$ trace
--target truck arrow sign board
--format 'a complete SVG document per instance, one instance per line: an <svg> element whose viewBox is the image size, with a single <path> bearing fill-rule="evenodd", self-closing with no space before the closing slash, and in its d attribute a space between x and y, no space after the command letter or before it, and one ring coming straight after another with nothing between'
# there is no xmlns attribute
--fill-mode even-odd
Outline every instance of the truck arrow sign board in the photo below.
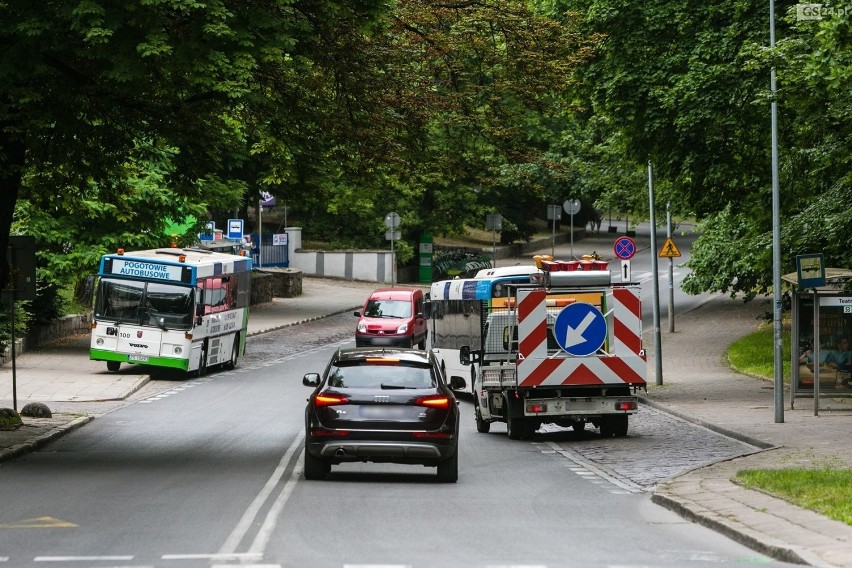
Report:
<svg viewBox="0 0 852 568"><path fill-rule="evenodd" d="M554 326L554 337L562 350L574 356L586 356L594 354L603 344L607 334L606 317L593 305L581 302L577 302L567 306L558 314Z"/></svg>

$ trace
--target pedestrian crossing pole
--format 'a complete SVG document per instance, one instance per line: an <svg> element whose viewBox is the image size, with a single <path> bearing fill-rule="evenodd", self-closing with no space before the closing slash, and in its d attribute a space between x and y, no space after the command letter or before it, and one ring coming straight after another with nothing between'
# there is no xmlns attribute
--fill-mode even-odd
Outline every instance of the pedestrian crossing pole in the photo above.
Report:
<svg viewBox="0 0 852 568"><path fill-rule="evenodd" d="M675 331L674 315L674 298L673 275L673 257L669 255L668 260L668 314L669 332L672 333ZM672 227L670 207L670 203L668 200L666 205L667 223L667 243L672 241Z"/></svg>
<svg viewBox="0 0 852 568"><path fill-rule="evenodd" d="M663 385L662 355L661 348L659 301L659 278L657 256L656 229L653 181L653 177L651 161L649 159L648 164L648 184L650 207L650 229L653 284L653 331L655 347L655 363L656 385Z"/></svg>

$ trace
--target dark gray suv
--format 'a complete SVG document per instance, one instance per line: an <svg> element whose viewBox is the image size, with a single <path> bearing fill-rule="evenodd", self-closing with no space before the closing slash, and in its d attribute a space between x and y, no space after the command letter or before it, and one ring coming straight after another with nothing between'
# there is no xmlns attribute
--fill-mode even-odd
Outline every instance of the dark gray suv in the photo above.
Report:
<svg viewBox="0 0 852 568"><path fill-rule="evenodd" d="M431 351L401 348L351 348L335 351L322 376L310 372L303 377L303 384L315 388L307 402L305 414L306 434L304 461L304 474L307 479L324 479L334 465L346 462L386 462L437 467L438 481L456 483L458 475L458 451L459 411L456 398L447 384Z"/></svg>

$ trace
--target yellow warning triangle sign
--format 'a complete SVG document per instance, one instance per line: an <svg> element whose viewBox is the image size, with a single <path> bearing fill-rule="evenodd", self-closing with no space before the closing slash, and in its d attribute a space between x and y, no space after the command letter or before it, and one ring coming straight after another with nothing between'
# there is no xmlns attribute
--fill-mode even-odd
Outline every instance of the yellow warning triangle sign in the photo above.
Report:
<svg viewBox="0 0 852 568"><path fill-rule="evenodd" d="M7 524L0 524L0 528L62 528L77 527L78 525L73 523L64 521L48 516L43 516L41 517L33 518Z"/></svg>
<svg viewBox="0 0 852 568"><path fill-rule="evenodd" d="M665 257L669 258L676 257L680 257L681 253L671 238L669 237L666 241L661 250L658 257Z"/></svg>

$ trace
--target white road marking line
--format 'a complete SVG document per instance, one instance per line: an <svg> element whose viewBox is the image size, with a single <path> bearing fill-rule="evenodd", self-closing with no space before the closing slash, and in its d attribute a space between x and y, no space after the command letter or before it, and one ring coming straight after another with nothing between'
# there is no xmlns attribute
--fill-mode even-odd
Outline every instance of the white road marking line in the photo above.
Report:
<svg viewBox="0 0 852 568"><path fill-rule="evenodd" d="M34 562L67 562L84 561L88 562L95 561L130 561L135 557L131 555L116 555L114 556L38 556L34 558Z"/></svg>
<svg viewBox="0 0 852 568"><path fill-rule="evenodd" d="M211 554L166 554L161 556L161 560L235 560L248 560L261 559L262 555L250 553L213 553Z"/></svg>
<svg viewBox="0 0 852 568"><path fill-rule="evenodd" d="M643 488L629 480L619 478L605 471L594 463L586 459L576 452L572 450L564 448L553 442L546 442L545 444L535 443L533 445L552 450L571 461L571 463L581 467L579 471L571 467L572 471L583 478L589 480L593 477L599 478L615 486L620 489L630 493L641 493Z"/></svg>
<svg viewBox="0 0 852 568"><path fill-rule="evenodd" d="M265 549L271 537L279 516L295 487L303 468L303 457L300 452L290 477L269 510L249 550L252 552L262 553Z"/></svg>
<svg viewBox="0 0 852 568"><path fill-rule="evenodd" d="M405 564L344 564L342 568L411 568L411 565Z"/></svg>
<svg viewBox="0 0 852 568"><path fill-rule="evenodd" d="M259 511L281 479L294 453L301 447L305 432L300 432L282 458L271 476L245 512L229 536L220 548L219 554L233 554L250 528Z"/></svg>

